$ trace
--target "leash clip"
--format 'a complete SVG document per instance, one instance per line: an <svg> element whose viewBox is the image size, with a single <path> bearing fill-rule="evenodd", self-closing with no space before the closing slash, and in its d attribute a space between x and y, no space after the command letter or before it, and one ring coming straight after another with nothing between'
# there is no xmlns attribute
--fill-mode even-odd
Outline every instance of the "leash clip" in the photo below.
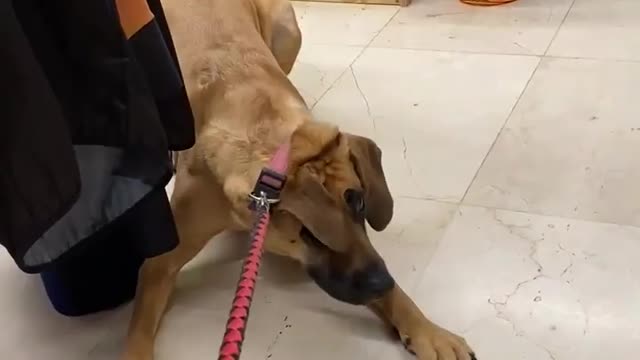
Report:
<svg viewBox="0 0 640 360"><path fill-rule="evenodd" d="M281 200L277 199L272 199L268 198L264 192L261 192L259 196L254 195L253 193L248 195L251 201L252 201L250 205L250 209L253 210L259 209L269 211L272 204L276 204Z"/></svg>
<svg viewBox="0 0 640 360"><path fill-rule="evenodd" d="M268 168L263 168L259 176L253 191L249 196L250 202L249 208L254 211L257 210L264 210L268 211L272 205L277 204L280 200L280 196L281 192L284 187L287 178L286 175L279 173Z"/></svg>

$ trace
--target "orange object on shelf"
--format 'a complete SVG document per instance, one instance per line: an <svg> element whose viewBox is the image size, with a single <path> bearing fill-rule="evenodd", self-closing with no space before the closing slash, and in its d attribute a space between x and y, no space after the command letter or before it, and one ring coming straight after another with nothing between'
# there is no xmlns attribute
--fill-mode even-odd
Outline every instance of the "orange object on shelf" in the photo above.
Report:
<svg viewBox="0 0 640 360"><path fill-rule="evenodd" d="M493 6L505 4L510 3L515 1L517 0L459 0L462 2L466 4L478 6Z"/></svg>

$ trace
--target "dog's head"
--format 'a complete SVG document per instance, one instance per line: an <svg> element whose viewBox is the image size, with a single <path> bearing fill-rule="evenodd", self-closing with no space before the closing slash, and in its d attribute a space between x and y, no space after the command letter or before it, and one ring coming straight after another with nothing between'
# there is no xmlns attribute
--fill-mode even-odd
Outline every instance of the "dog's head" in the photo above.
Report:
<svg viewBox="0 0 640 360"><path fill-rule="evenodd" d="M365 304L377 299L393 288L394 282L381 258L375 250L367 236L365 221L376 231L382 231L391 220L393 213L393 201L387 186L381 163L381 151L373 141L366 138L339 132L337 128L323 123L310 122L304 124L295 131L291 139L289 179L282 193L281 202L275 210L272 226L274 236L269 236L270 248L279 253L300 260L316 283L331 296L339 300L354 304Z"/></svg>

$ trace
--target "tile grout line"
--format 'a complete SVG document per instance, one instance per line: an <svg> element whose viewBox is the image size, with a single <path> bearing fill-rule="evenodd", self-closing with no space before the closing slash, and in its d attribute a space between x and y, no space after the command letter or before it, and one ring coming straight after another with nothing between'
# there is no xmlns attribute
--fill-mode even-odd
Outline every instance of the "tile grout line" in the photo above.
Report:
<svg viewBox="0 0 640 360"><path fill-rule="evenodd" d="M563 26L571 11L576 0L573 0L546 49L544 54L541 56L537 56L539 60L530 77L524 87L518 98L515 102L493 142L489 148L479 167L477 169L464 194L460 200L460 204L464 204L470 190L477 178L479 174L502 134L509 121L513 115L516 109L521 102L523 98L545 57L545 55L551 47L560 30Z"/></svg>
<svg viewBox="0 0 640 360"><path fill-rule="evenodd" d="M369 48L376 49L399 50L422 52L450 53L455 54L485 55L509 56L524 57L539 57L544 54L534 54L530 53L524 54L517 53L499 52L488 52L468 50L458 49L450 49L428 48L408 47L386 46L372 46Z"/></svg>
<svg viewBox="0 0 640 360"><path fill-rule="evenodd" d="M593 220L584 218L574 217L563 215L546 214L538 211L520 210L494 206L490 206L473 203L465 203L460 206L475 208L480 208L490 210L506 212L510 212L515 214L526 215L530 215L538 217L544 217L564 220L569 221L584 222L599 225L604 225L626 227L636 229L640 229L640 226L630 224L618 223L610 221Z"/></svg>
<svg viewBox="0 0 640 360"><path fill-rule="evenodd" d="M535 56L538 58L538 62L531 75L522 90L518 98L515 102L510 111L503 124L480 164L475 173L463 195L459 203L460 205L464 204L470 190L473 184L476 180L479 174L502 134L508 122L511 118L517 107L522 100L532 80L535 76L544 58L552 45L574 6L576 0L573 0L566 13L546 48L545 52L540 56Z"/></svg>
<svg viewBox="0 0 640 360"><path fill-rule="evenodd" d="M447 200L443 198L432 197L426 196L413 196L403 195L399 195L394 197L407 200L424 201L431 201L443 204L457 205L460 204L460 200Z"/></svg>
<svg viewBox="0 0 640 360"><path fill-rule="evenodd" d="M347 72L353 72L353 66L370 46L373 42L380 34L391 22L397 16L401 9L399 7L396 11L387 21L375 34L367 43L362 46L356 46L361 48L361 51L357 54L353 60L335 80L329 86L317 99L314 104L310 107L309 111L313 111L318 103L323 99L330 90L332 90L335 85L338 81L344 77Z"/></svg>
<svg viewBox="0 0 640 360"><path fill-rule="evenodd" d="M604 61L624 63L640 63L640 59L631 59L615 58L597 57L575 56L560 56L541 54L527 54L511 53L489 52L474 51L460 50L440 49L419 48L403 47L369 46L368 49L399 50L421 52L444 53L470 55L488 55L493 56L516 57L533 57L538 58L542 57L550 59L581 60Z"/></svg>
<svg viewBox="0 0 640 360"><path fill-rule="evenodd" d="M563 56L543 55L543 58L547 59L570 60L580 60L597 61L604 62L621 63L636 64L640 63L640 59L632 59L610 58L584 57L574 56Z"/></svg>
<svg viewBox="0 0 640 360"><path fill-rule="evenodd" d="M517 107L520 103L524 96L530 84L538 70L542 62L542 57L538 56L538 62L524 86L521 92L516 100L512 106L501 127L489 148L471 180L459 202L459 204L463 204L473 184L476 180L480 172L492 151L497 143L503 132L508 122L513 115Z"/></svg>
<svg viewBox="0 0 640 360"><path fill-rule="evenodd" d="M560 24L556 30L543 55L543 57L546 57L561 30L570 14L575 4L576 0L573 0L568 9Z"/></svg>
<svg viewBox="0 0 640 360"><path fill-rule="evenodd" d="M461 213L461 204L459 203L457 204L447 203L445 204L455 205L453 212L449 221L443 230L440 236L437 240L437 242L432 254L429 259L428 263L424 264L421 268L413 281L410 288L406 290L407 294L413 299L415 299L417 291L431 265L433 258L437 253L443 245L445 239L451 228L456 220L457 216ZM426 312L426 310L421 308L422 312Z"/></svg>
<svg viewBox="0 0 640 360"><path fill-rule="evenodd" d="M395 198L416 201L430 202L445 205L456 206L456 210L464 207L481 208L489 210L493 210L513 213L525 215L531 215L539 217L546 217L573 221L586 222L596 224L618 226L640 229L640 225L636 225L611 221L596 220L585 218L575 217L550 213L546 213L538 211L522 210L496 206L486 205L478 203L461 203L434 198L424 197L398 196Z"/></svg>

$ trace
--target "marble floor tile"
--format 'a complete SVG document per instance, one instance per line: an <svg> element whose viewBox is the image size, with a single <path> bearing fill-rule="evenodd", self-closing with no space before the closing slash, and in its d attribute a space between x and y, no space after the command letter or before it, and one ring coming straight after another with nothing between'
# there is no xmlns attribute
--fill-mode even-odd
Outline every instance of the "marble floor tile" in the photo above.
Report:
<svg viewBox="0 0 640 360"><path fill-rule="evenodd" d="M460 200L539 61L532 57L468 54L407 50L370 48L365 51L348 72L341 77L314 109L317 119L338 124L344 130L371 137L382 149L386 174L393 192L397 196L434 199L456 202Z"/></svg>
<svg viewBox="0 0 640 360"><path fill-rule="evenodd" d="M624 224L640 225L640 204L637 200L637 185L640 178L640 165L633 155L640 150L640 103L636 100L635 87L640 81L640 64L586 60L544 59L541 65L475 180L465 200L466 203L507 209Z"/></svg>
<svg viewBox="0 0 640 360"><path fill-rule="evenodd" d="M0 248L0 284L2 288L0 295L0 317L5 325L0 335L0 358L15 360L37 360L41 359L60 360L87 360L87 354L101 339L106 333L108 328L103 320L106 318L101 314L78 318L68 318L57 314L48 300L39 276L25 274L19 271L7 253L4 248Z"/></svg>
<svg viewBox="0 0 640 360"><path fill-rule="evenodd" d="M640 249L640 229L631 227L465 206L460 209L433 257L416 292L416 301L440 323L466 336L477 352L480 359L507 360L569 360L574 359L597 360L615 358L632 360L640 347L640 314L636 308L640 298L640 265L636 259Z"/></svg>
<svg viewBox="0 0 640 360"><path fill-rule="evenodd" d="M549 55L569 57L629 60L640 61L640 27L637 22L640 17L640 2L633 0L609 0L605 2L597 0L576 0L564 24L558 34L549 51Z"/></svg>
<svg viewBox="0 0 640 360"><path fill-rule="evenodd" d="M303 34L303 40L305 44L320 45L339 45L362 46L368 45L398 11L398 7L373 5L368 6L357 4L336 4L305 2L293 2L299 25Z"/></svg>
<svg viewBox="0 0 640 360"><path fill-rule="evenodd" d="M290 75L290 79L300 92L309 107L313 107L342 74L344 73L363 50L361 47L338 45L316 45L304 43L297 62Z"/></svg>
<svg viewBox="0 0 640 360"><path fill-rule="evenodd" d="M471 7L452 0L415 0L412 6L402 9L398 14L373 42L372 46L381 47L493 53L533 55L542 55L547 49L572 3L572 0L532 0L518 1L510 5L498 7Z"/></svg>

